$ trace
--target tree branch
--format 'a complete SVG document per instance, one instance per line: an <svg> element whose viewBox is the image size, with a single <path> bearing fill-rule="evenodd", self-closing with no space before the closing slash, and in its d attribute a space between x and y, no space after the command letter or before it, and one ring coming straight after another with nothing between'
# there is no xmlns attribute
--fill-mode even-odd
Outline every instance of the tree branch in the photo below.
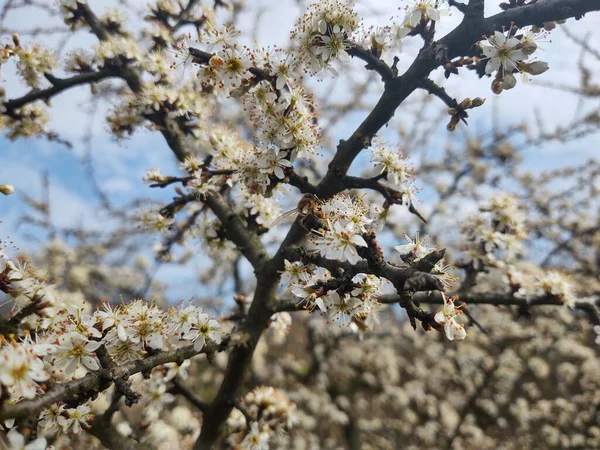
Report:
<svg viewBox="0 0 600 450"><path fill-rule="evenodd" d="M106 369L88 373L82 378L70 382L54 384L45 394L30 400L26 400L10 405L3 405L0 409L0 420L12 418L19 418L36 415L42 410L54 403L80 398L89 398L95 394L103 391L110 386L112 376L125 379L137 373L150 370L157 366L171 362L181 362L202 353L212 353L225 350L230 340L225 338L221 344L208 344L200 351L195 350L193 345L169 351L163 351L143 359L136 360L115 368L110 375Z"/></svg>
<svg viewBox="0 0 600 450"><path fill-rule="evenodd" d="M464 303L473 305L480 304L485 304L497 306L519 306L523 307L547 305L564 305L561 299L550 295L543 296L528 300L523 298L517 297L510 293L468 294L462 294L458 293L459 299L454 303L457 305ZM600 312L593 302L589 301L575 301L574 308L585 312L593 324L600 324ZM435 304L442 305L442 299L437 295L429 295L428 293L420 292L413 296L414 301L420 304ZM385 295L380 298L380 303L397 303L402 300L399 295ZM454 296L458 294L450 293L446 295Z"/></svg>
<svg viewBox="0 0 600 450"><path fill-rule="evenodd" d="M106 68L96 72L87 72L68 78L61 79L52 77L51 79L52 87L40 90L36 89L21 97L3 103L6 109L5 115L12 115L15 109L19 108L29 103L39 100L48 100L54 96L70 88L75 86L97 82L106 78L119 76L112 70Z"/></svg>
<svg viewBox="0 0 600 450"><path fill-rule="evenodd" d="M475 49L475 45L483 36L508 26L513 22L520 26L524 26L574 17L580 17L588 12L600 10L600 3L596 0L541 0L536 3L506 11L484 19L464 18L460 25L439 41L423 49L409 68L403 75L386 83L384 91L375 107L348 139L340 141L335 155L329 166L327 174L317 187L317 196L322 199L326 199L345 189L343 179L355 158L364 148L368 147L376 134L393 116L397 108L420 84L437 67L456 57L478 53ZM274 258L279 271L283 266L282 251L287 247L295 245L301 241L306 232L296 222L289 232Z"/></svg>
<svg viewBox="0 0 600 450"><path fill-rule="evenodd" d="M450 108L456 108L458 105L456 99L449 96L443 87L439 86L429 78L425 78L419 85L420 88L426 90L430 94L434 95L439 98Z"/></svg>
<svg viewBox="0 0 600 450"><path fill-rule="evenodd" d="M119 433L108 418L103 415L100 416L96 416L92 422L90 428L85 431L97 438L105 448L112 450L144 450L148 449L147 445L140 444L130 437L124 437Z"/></svg>
<svg viewBox="0 0 600 450"><path fill-rule="evenodd" d="M350 56L360 59L367 63L365 66L366 69L376 71L381 77L383 82L386 83L394 79L396 75L392 69L382 60L366 49L358 45L352 45L347 51Z"/></svg>
<svg viewBox="0 0 600 450"><path fill-rule="evenodd" d="M212 210L219 219L225 228L225 234L227 238L235 244L240 251L248 260L257 271L268 259L268 254L259 237L245 226L229 205L226 204L222 196L215 193L207 196L205 201L206 205Z"/></svg>
<svg viewBox="0 0 600 450"><path fill-rule="evenodd" d="M464 14L465 13L467 9L467 5L463 3L461 3L455 0L448 0L449 6L451 6L455 7L461 12Z"/></svg>
<svg viewBox="0 0 600 450"><path fill-rule="evenodd" d="M172 393L180 394L193 405L201 411L204 412L208 409L208 404L202 400L190 389L186 386L176 377L172 380L173 386Z"/></svg>

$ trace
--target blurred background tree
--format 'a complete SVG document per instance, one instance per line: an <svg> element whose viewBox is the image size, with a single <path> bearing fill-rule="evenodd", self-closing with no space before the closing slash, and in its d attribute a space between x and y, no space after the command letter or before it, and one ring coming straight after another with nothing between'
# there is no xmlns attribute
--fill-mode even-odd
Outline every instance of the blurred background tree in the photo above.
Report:
<svg viewBox="0 0 600 450"><path fill-rule="evenodd" d="M3 2L0 25L6 37L1 58L5 83L1 124L4 131L0 183L13 183L17 192L1 199L4 237L10 233L20 248L5 251L28 259L56 289L52 312L30 308L6 286L0 334L16 331L17 340L48 326L61 309L80 308L102 332L105 324L96 311L107 300L115 306L142 298L164 309L186 300L218 318L226 345L192 360L180 355L164 364L150 364L123 377L130 385L74 397L64 390L53 402L35 404L49 393L21 402L22 410L41 413L40 426L14 408L15 392L0 402L0 418L21 418L5 424L6 446L16 438L12 427L32 442L40 435L57 448L187 448L376 449L419 448L477 449L600 448L600 313L600 249L597 72L599 62L596 12L558 25L550 20L567 19L598 8L583 0L568 2L573 10L561 11L553 0L496 2L414 2L371 4L328 1L311 11L331 11L324 32L314 17L292 24L310 8L301 1L282 5L160 0L148 5L122 0L108 8L79 1ZM487 59L475 42L508 24L507 35L543 49L551 70L511 89L513 73L486 75ZM370 223L359 234L368 248L356 245L357 264L344 253L332 259L320 243L333 231L342 191L356 198L357 214ZM302 41L286 39L290 30L336 36L330 21L353 18L350 7L363 22L347 27L343 48L353 60L342 64L340 54L303 61ZM269 132L257 92L261 86L289 113L298 107L300 138L286 122L284 137ZM317 196L316 216L331 220L323 227L298 217L293 224L272 225L284 211L294 208L307 192ZM88 433L73 433L73 412L57 412L63 421L47 420L58 399L70 411L92 396ZM212 78L213 52L228 56L235 50L247 74ZM342 309L344 295L374 302L359 313ZM369 273L375 295L360 293L360 273ZM278 156L292 163L270 163L262 150L275 148ZM142 360L168 351L145 345ZM459 325L444 304L464 312ZM93 371L79 366L74 384ZM538 26L535 35L509 26ZM259 52L265 40L281 47ZM435 15L450 8L452 17Z"/></svg>

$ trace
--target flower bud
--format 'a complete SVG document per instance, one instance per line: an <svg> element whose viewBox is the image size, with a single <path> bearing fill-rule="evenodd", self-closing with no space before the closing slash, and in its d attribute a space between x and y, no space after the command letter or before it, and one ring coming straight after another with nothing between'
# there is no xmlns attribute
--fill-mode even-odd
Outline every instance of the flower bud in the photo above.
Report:
<svg viewBox="0 0 600 450"><path fill-rule="evenodd" d="M12 35L12 39L15 46L18 47L20 46L20 38L17 32Z"/></svg>
<svg viewBox="0 0 600 450"><path fill-rule="evenodd" d="M222 58L217 55L213 55L210 59L209 62L209 66L213 68L219 69L225 66L225 62Z"/></svg>
<svg viewBox="0 0 600 450"><path fill-rule="evenodd" d="M0 193L1 193L7 196L13 194L15 189L13 185L7 184L1 184L0 187Z"/></svg>
<svg viewBox="0 0 600 450"><path fill-rule="evenodd" d="M458 116L453 116L447 126L447 130L450 131L454 131L456 128L456 126L460 120Z"/></svg>
<svg viewBox="0 0 600 450"><path fill-rule="evenodd" d="M472 100L469 98L465 98L464 100L460 102L459 107L459 108L463 110L471 108L472 104Z"/></svg>
<svg viewBox="0 0 600 450"><path fill-rule="evenodd" d="M502 83L502 79L496 78L492 81L491 89L494 93L498 95L499 94L503 91Z"/></svg>
<svg viewBox="0 0 600 450"><path fill-rule="evenodd" d="M511 74L505 74L504 80L503 80L502 84L502 88L505 90L509 90L515 87L517 82L516 78Z"/></svg>
<svg viewBox="0 0 600 450"><path fill-rule="evenodd" d="M535 61L531 63L523 63L519 66L521 70L532 75L537 75L541 74L545 72L549 69L548 63L541 61Z"/></svg>
<svg viewBox="0 0 600 450"><path fill-rule="evenodd" d="M521 49L526 55L530 55L534 53L537 49L538 47L536 43L532 41L526 41L521 44Z"/></svg>
<svg viewBox="0 0 600 450"><path fill-rule="evenodd" d="M483 99L479 97L476 97L476 98L472 100L472 108L478 107L483 105L486 99Z"/></svg>

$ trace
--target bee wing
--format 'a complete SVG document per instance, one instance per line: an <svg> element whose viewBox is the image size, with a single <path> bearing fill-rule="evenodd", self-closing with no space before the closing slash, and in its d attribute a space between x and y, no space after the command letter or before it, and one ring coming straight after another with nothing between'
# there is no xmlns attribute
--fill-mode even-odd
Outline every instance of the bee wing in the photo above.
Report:
<svg viewBox="0 0 600 450"><path fill-rule="evenodd" d="M292 222L296 217L298 213L298 209L294 207L294 209L288 211L284 213L273 221L269 226L269 228L273 228L284 223L288 222Z"/></svg>

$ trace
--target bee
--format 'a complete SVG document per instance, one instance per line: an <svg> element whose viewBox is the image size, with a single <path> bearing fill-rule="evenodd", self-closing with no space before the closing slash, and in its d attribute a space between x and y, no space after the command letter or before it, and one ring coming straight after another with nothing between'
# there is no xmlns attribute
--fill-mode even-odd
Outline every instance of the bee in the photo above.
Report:
<svg viewBox="0 0 600 450"><path fill-rule="evenodd" d="M305 194L298 203L297 207L284 213L271 223L270 228L273 228L283 223L292 221L299 217L299 225L307 231L319 233L319 230L328 230L325 215L322 210L322 201L312 194Z"/></svg>

